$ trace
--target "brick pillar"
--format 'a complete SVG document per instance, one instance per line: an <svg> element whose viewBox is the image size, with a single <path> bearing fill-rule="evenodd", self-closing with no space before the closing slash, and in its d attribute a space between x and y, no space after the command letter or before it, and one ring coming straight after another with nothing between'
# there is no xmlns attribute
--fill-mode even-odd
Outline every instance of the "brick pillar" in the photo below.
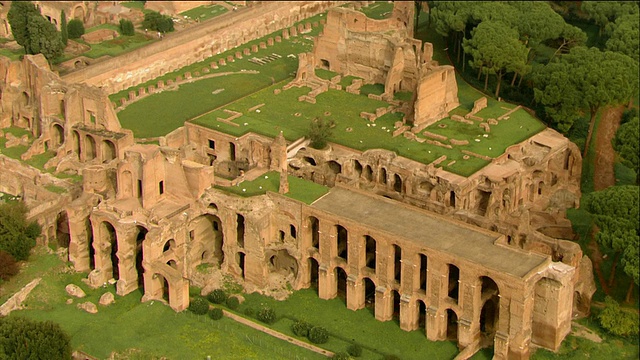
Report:
<svg viewBox="0 0 640 360"><path fill-rule="evenodd" d="M387 321L393 319L393 298L390 291L385 288L381 286L376 286L375 303L375 318L379 321Z"/></svg>
<svg viewBox="0 0 640 360"><path fill-rule="evenodd" d="M136 226L130 226L126 228L121 228L117 230L118 238L118 250L116 254L118 258L118 266L119 278L116 284L116 293L121 296L123 296L137 289L138 288L136 262L136 240L138 233Z"/></svg>
<svg viewBox="0 0 640 360"><path fill-rule="evenodd" d="M69 261L73 263L76 271L81 272L90 272L89 243L89 238L91 236L91 230L90 223L88 223L88 215L83 211L78 212L72 211L67 211L69 219L69 233L70 237L69 250Z"/></svg>
<svg viewBox="0 0 640 360"><path fill-rule="evenodd" d="M532 332L531 325L531 321L533 313L533 304L534 298L531 289L525 289L524 297L517 299L512 297L509 308L509 345L507 359L521 360L529 359L530 353L530 345ZM502 317L502 311L499 316Z"/></svg>
<svg viewBox="0 0 640 360"><path fill-rule="evenodd" d="M365 304L365 300L364 285L362 280L358 281L358 277L350 274L347 278L347 308L351 310L358 310L364 308Z"/></svg>
<svg viewBox="0 0 640 360"><path fill-rule="evenodd" d="M335 273L332 271L327 271L329 270L325 264L320 264L318 271L318 296L322 299L326 299L324 300L335 298L337 294L337 283Z"/></svg>
<svg viewBox="0 0 640 360"><path fill-rule="evenodd" d="M408 296L401 294L400 303L400 329L407 331L412 331L418 329L419 325L419 317L417 304L415 299L413 300Z"/></svg>
<svg viewBox="0 0 640 360"><path fill-rule="evenodd" d="M94 258L95 268L88 276L90 286L96 288L101 286L111 279L113 270L111 258L111 244L107 241L108 235L102 233L107 230L102 225L102 221L92 221L94 238L93 246L94 248Z"/></svg>
<svg viewBox="0 0 640 360"><path fill-rule="evenodd" d="M480 340L480 315L482 304L481 294L482 286L482 282L479 277L467 273L461 268L460 281L459 303L461 310L461 314L459 319L458 336L460 347L465 348L468 346L474 346L478 344Z"/></svg>

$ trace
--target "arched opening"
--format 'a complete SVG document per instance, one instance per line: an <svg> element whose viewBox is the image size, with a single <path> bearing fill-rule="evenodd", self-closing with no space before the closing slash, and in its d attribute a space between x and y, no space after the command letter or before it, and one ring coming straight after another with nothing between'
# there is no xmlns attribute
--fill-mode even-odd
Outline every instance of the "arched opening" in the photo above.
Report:
<svg viewBox="0 0 640 360"><path fill-rule="evenodd" d="M80 6L78 6L74 8L73 13L73 18L81 21L84 22L84 18L85 14L84 9Z"/></svg>
<svg viewBox="0 0 640 360"><path fill-rule="evenodd" d="M239 247L244 247L245 229L245 219L243 215L239 214L237 214L237 225L236 229L237 231L237 243Z"/></svg>
<svg viewBox="0 0 640 360"><path fill-rule="evenodd" d="M455 208L456 204L456 195L454 191L452 191L450 192L450 196L449 203L450 201L450 206Z"/></svg>
<svg viewBox="0 0 640 360"><path fill-rule="evenodd" d="M156 292L154 293L155 297L164 300L168 305L170 302L170 291L169 284L165 277L158 273L156 273L151 277L155 283Z"/></svg>
<svg viewBox="0 0 640 360"><path fill-rule="evenodd" d="M91 225L90 220L87 218L85 221L85 230L87 234L87 244L89 256L89 266L90 270L94 270L95 268L95 255L94 242L93 229Z"/></svg>
<svg viewBox="0 0 640 360"><path fill-rule="evenodd" d="M172 268L176 270L178 270L177 262L176 261L172 259L172 260L167 261L167 263L166 264Z"/></svg>
<svg viewBox="0 0 640 360"><path fill-rule="evenodd" d="M312 166L316 166L316 160L315 162L314 158L308 156L304 156L302 160Z"/></svg>
<svg viewBox="0 0 640 360"><path fill-rule="evenodd" d="M379 183L384 184L388 183L387 182L387 172L385 168L381 168L380 170L379 179Z"/></svg>
<svg viewBox="0 0 640 360"><path fill-rule="evenodd" d="M65 138L64 133L64 129L61 125L56 123L57 124L53 124L52 129L51 140L52 138L52 146L54 149L58 147L64 143Z"/></svg>
<svg viewBox="0 0 640 360"><path fill-rule="evenodd" d="M241 275L244 280L245 274L245 254L242 252L238 252L236 256L236 261L241 271Z"/></svg>
<svg viewBox="0 0 640 360"><path fill-rule="evenodd" d="M110 161L116 158L116 150L115 146L113 142L109 140L105 140L103 141L102 152L102 157L103 163L109 162Z"/></svg>
<svg viewBox="0 0 640 360"><path fill-rule="evenodd" d="M189 232L191 264L194 268L201 264L211 264L215 266L220 267L224 260L223 245L223 233L220 219L216 215L205 214L196 218L190 223L188 228Z"/></svg>
<svg viewBox="0 0 640 360"><path fill-rule="evenodd" d="M337 243L337 256L348 262L348 233L347 229L340 225L336 225Z"/></svg>
<svg viewBox="0 0 640 360"><path fill-rule="evenodd" d="M88 161L93 160L96 156L96 143L92 136L86 134L85 139L85 153L86 161Z"/></svg>
<svg viewBox="0 0 640 360"><path fill-rule="evenodd" d="M236 159L236 146L234 143L230 142L229 145L229 157L231 161L235 161Z"/></svg>
<svg viewBox="0 0 640 360"><path fill-rule="evenodd" d="M272 273L276 273L282 276L283 279L287 281L293 281L297 277L298 269L298 262L286 249L282 249L277 251L270 251L270 255L267 255L269 259L267 264L270 272Z"/></svg>
<svg viewBox="0 0 640 360"><path fill-rule="evenodd" d="M103 244L107 246L109 250L110 257L112 270L112 275L113 279L118 280L119 278L119 260L117 255L118 249L117 238L117 234L115 229L111 223L104 221L106 222L102 222L102 227L101 231Z"/></svg>
<svg viewBox="0 0 640 360"><path fill-rule="evenodd" d="M70 241L69 222L67 212L63 211L58 214L56 222L56 238L58 247L68 248Z"/></svg>
<svg viewBox="0 0 640 360"><path fill-rule="evenodd" d="M309 283L311 288L315 289L317 294L318 287L319 271L319 265L316 259L315 259L311 257L308 259L309 273Z"/></svg>
<svg viewBox="0 0 640 360"><path fill-rule="evenodd" d="M395 174L394 177L394 191L401 193L403 192L403 186L401 177L397 174Z"/></svg>
<svg viewBox="0 0 640 360"><path fill-rule="evenodd" d="M371 166L367 165L364 167L363 174L364 178L368 181L370 182L373 181L373 172Z"/></svg>
<svg viewBox="0 0 640 360"><path fill-rule="evenodd" d="M176 245L175 241L174 239L170 239L164 244L163 248L163 252L167 252L167 251L175 249Z"/></svg>
<svg viewBox="0 0 640 360"><path fill-rule="evenodd" d="M214 203L210 203L208 206L209 209L213 211L218 211L218 208L216 204Z"/></svg>
<svg viewBox="0 0 640 360"><path fill-rule="evenodd" d="M72 133L73 139L73 148L74 152L80 156L81 152L81 145L80 136L78 132L77 131L73 131Z"/></svg>
<svg viewBox="0 0 640 360"><path fill-rule="evenodd" d="M392 291L393 299L393 308L392 317L395 322L399 324L400 314L400 301L401 297L398 291L394 290Z"/></svg>
<svg viewBox="0 0 640 360"><path fill-rule="evenodd" d="M327 163L327 164L330 171L335 175L340 174L342 170L342 166L338 163L335 161L332 160Z"/></svg>
<svg viewBox="0 0 640 360"><path fill-rule="evenodd" d="M129 198L133 197L133 178L132 173L128 170L124 170L121 175L121 179L119 183L120 187L120 190L122 194L122 197L129 199Z"/></svg>
<svg viewBox="0 0 640 360"><path fill-rule="evenodd" d="M296 227L292 224L290 224L289 228L290 236L295 239L297 238L297 232Z"/></svg>
<svg viewBox="0 0 640 360"><path fill-rule="evenodd" d="M347 294L347 275L343 268L337 267L335 269L335 275L337 279L337 295L345 304L346 306L347 300L346 301Z"/></svg>
<svg viewBox="0 0 640 360"><path fill-rule="evenodd" d="M401 281L401 265L402 251L400 247L394 243L393 247L394 259L394 280L400 283Z"/></svg>
<svg viewBox="0 0 640 360"><path fill-rule="evenodd" d="M428 259L426 255L420 253L419 258L420 256L419 278L419 289L425 292L426 294L427 286L427 273Z"/></svg>
<svg viewBox="0 0 640 360"><path fill-rule="evenodd" d="M363 278L364 285L365 297L365 306L375 317L375 299L376 287L373 281L369 278Z"/></svg>
<svg viewBox="0 0 640 360"><path fill-rule="evenodd" d="M498 308L497 301L493 298L489 298L484 304L481 311L480 318L480 330L482 334L485 339L493 338L495 334L498 318Z"/></svg>
<svg viewBox="0 0 640 360"><path fill-rule="evenodd" d="M365 262L367 267L375 271L376 267L376 240L372 237L368 235L365 235Z"/></svg>
<svg viewBox="0 0 640 360"><path fill-rule="evenodd" d="M143 243L149 230L142 226L136 226L138 233L136 237L136 242L135 255L137 275L138 285L139 289L142 289L142 293L144 293L144 279L143 274L144 276L143 257Z"/></svg>
<svg viewBox="0 0 640 360"><path fill-rule="evenodd" d="M363 168L361 164L358 160L354 160L354 170L358 178L362 175Z"/></svg>
<svg viewBox="0 0 640 360"><path fill-rule="evenodd" d="M420 300L417 301L418 319L418 325L420 329L424 329L426 332L426 305L424 301Z"/></svg>
<svg viewBox="0 0 640 360"><path fill-rule="evenodd" d="M447 309L446 311L447 323L447 340L451 340L456 341L458 340L458 318L456 313L451 309Z"/></svg>
<svg viewBox="0 0 640 360"><path fill-rule="evenodd" d="M459 293L459 268L452 264L448 264L449 275L448 278L448 296L453 299L457 302Z"/></svg>
<svg viewBox="0 0 640 360"><path fill-rule="evenodd" d="M311 216L310 218L309 216L309 226L311 230L311 246L319 250L319 220L315 217Z"/></svg>

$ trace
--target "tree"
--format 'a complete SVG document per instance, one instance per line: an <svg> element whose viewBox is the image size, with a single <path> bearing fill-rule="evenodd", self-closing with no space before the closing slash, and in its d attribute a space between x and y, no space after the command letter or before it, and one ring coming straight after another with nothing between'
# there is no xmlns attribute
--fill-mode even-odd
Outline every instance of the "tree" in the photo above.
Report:
<svg viewBox="0 0 640 360"><path fill-rule="evenodd" d="M640 35L638 19L638 14L634 15L625 15L617 18L615 22L611 24L607 27L607 32L609 36L605 46L606 49L612 51L620 52L632 58L636 61L640 61L640 52L639 47L640 39Z"/></svg>
<svg viewBox="0 0 640 360"><path fill-rule="evenodd" d="M618 129L614 141L614 148L620 156L624 165L634 170L636 174L636 182L640 181L639 162L639 155L640 147L639 145L640 133L639 129L640 125L639 119L637 116L625 123L623 123Z"/></svg>
<svg viewBox="0 0 640 360"><path fill-rule="evenodd" d="M173 19L169 16L163 15L159 13L154 11L146 12L142 25L144 28L163 33L172 32L174 29Z"/></svg>
<svg viewBox="0 0 640 360"><path fill-rule="evenodd" d="M67 26L68 30L68 37L72 39L76 39L81 37L85 32L85 30L84 25L82 21L77 19L72 19L68 24Z"/></svg>
<svg viewBox="0 0 640 360"><path fill-rule="evenodd" d="M28 223L26 220L27 207L22 203L6 203L0 205L0 250L5 251L18 261L27 259L29 255L30 250L34 247L36 243L35 239L40 235L40 226L35 222Z"/></svg>
<svg viewBox="0 0 640 360"><path fill-rule="evenodd" d="M29 20L32 15L40 15L34 4L29 1L13 1L7 14L7 19L10 25L12 33L16 42L24 48L26 54L31 54L28 29L28 24Z"/></svg>
<svg viewBox="0 0 640 360"><path fill-rule="evenodd" d="M335 123L331 120L316 117L311 121L308 136L310 140L310 147L317 149L323 149L326 147L328 140L332 134L332 128L335 127Z"/></svg>
<svg viewBox="0 0 640 360"><path fill-rule="evenodd" d="M61 36L61 40L64 46L68 46L68 33L66 15L63 9L61 12L61 32L60 30Z"/></svg>
<svg viewBox="0 0 640 360"><path fill-rule="evenodd" d="M59 33L56 29L56 27L40 15L32 15L29 19L29 23L28 28L30 49L34 54L41 53L50 61L59 57L62 55L64 46Z"/></svg>
<svg viewBox="0 0 640 360"><path fill-rule="evenodd" d="M19 269L15 260L10 254L4 251L0 250L0 280L7 280L18 273Z"/></svg>
<svg viewBox="0 0 640 360"><path fill-rule="evenodd" d="M485 74L485 91L487 90L489 74L496 75L498 81L495 93L495 97L499 96L500 87L503 75L508 71L526 71L526 66L528 50L519 40L517 31L509 27L505 24L499 21L483 21L471 32L472 36L471 39L465 39L463 45L464 51L468 53L474 58L469 63L474 68Z"/></svg>
<svg viewBox="0 0 640 360"><path fill-rule="evenodd" d="M638 247L640 243L640 227L638 223L640 187L636 186L615 186L599 191L591 193L584 202L585 209L594 215L596 223L600 229L596 236L596 240L601 246L613 250L616 254L612 267L610 280L611 284L615 278L615 274L617 262L620 258L624 270L632 279L627 296L627 302L630 298L634 284L638 284Z"/></svg>
<svg viewBox="0 0 640 360"><path fill-rule="evenodd" d="M131 36L135 34L135 29L133 24L130 20L124 19L120 19L119 26L120 24L120 28L122 35L129 36Z"/></svg>
<svg viewBox="0 0 640 360"><path fill-rule="evenodd" d="M582 10L589 15L589 16L599 27L599 33L601 36L608 23L615 21L615 19L621 16L631 14L638 14L638 4L634 2L601 1L584 1L582 4Z"/></svg>
<svg viewBox="0 0 640 360"><path fill-rule="evenodd" d="M605 306L602 312L598 316L599 321L604 329L613 334L619 336L624 336L637 335L639 326L639 318L637 313L623 310L615 300L609 296L605 296Z"/></svg>
<svg viewBox="0 0 640 360"><path fill-rule="evenodd" d="M555 57L558 53L562 53L567 51L576 46L584 45L587 40L587 34L579 28L575 26L569 24L565 24L558 38L559 46L549 60L550 63Z"/></svg>
<svg viewBox="0 0 640 360"><path fill-rule="evenodd" d="M635 61L623 54L608 51L603 52L596 48L574 47L568 54L564 55L557 61L552 62L541 68L534 81L534 88L535 100L544 105L546 110L559 125L560 132L567 132L572 126L575 116L565 118L561 117L572 112L584 111L590 113L590 125L584 150L588 149L597 111L605 105L614 105L628 101L637 91L638 87L637 80L638 69Z"/></svg>
<svg viewBox="0 0 640 360"><path fill-rule="evenodd" d="M50 321L38 322L21 317L11 316L12 317L0 318L0 359L50 359L71 360L71 351L70 338L67 333L63 331L59 325Z"/></svg>

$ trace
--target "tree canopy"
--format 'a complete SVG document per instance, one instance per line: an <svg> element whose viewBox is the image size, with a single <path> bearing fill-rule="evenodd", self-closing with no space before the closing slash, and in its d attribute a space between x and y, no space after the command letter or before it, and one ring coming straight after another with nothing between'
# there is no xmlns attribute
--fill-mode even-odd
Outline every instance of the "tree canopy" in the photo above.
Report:
<svg viewBox="0 0 640 360"><path fill-rule="evenodd" d="M324 149L332 133L332 128L335 127L335 123L331 120L329 120L322 118L315 118L311 121L308 135L310 142L310 147L317 149Z"/></svg>
<svg viewBox="0 0 640 360"><path fill-rule="evenodd" d="M63 52L63 43L59 33L54 25L38 14L39 15L32 15L29 19L28 29L30 49L35 54L41 53L50 61L61 56Z"/></svg>
<svg viewBox="0 0 640 360"><path fill-rule="evenodd" d="M636 61L639 61L640 54L640 50L639 46L640 42L640 35L638 18L638 14L629 14L617 18L615 22L607 26L607 33L609 36L605 46L607 50L619 52L624 54L632 58Z"/></svg>
<svg viewBox="0 0 640 360"><path fill-rule="evenodd" d="M622 124L618 129L614 141L614 148L620 156L624 165L634 170L636 174L636 181L640 181L639 162L639 156L640 148L639 144L640 138L640 132L639 130L640 126L639 117L637 116Z"/></svg>
<svg viewBox="0 0 640 360"><path fill-rule="evenodd" d="M639 318L637 313L629 311L624 311L614 299L609 296L605 296L605 307L599 315L598 318L603 328L614 335L623 336L637 335L639 326Z"/></svg>
<svg viewBox="0 0 640 360"><path fill-rule="evenodd" d="M70 338L62 329L59 325L50 321L38 322L21 317L11 316L6 318L0 318L0 359L58 359L62 360L71 359L71 351Z"/></svg>
<svg viewBox="0 0 640 360"><path fill-rule="evenodd" d="M638 4L634 2L604 1L584 1L582 4L582 10L600 27L600 34L602 34L607 25L611 22L615 21L616 18L630 14L638 14Z"/></svg>
<svg viewBox="0 0 640 360"><path fill-rule="evenodd" d="M154 11L150 11L145 14L144 19L141 26L147 29L164 33L170 32L174 30L174 26L173 19L169 16L163 15L159 13Z"/></svg>
<svg viewBox="0 0 640 360"><path fill-rule="evenodd" d="M28 27L29 20L32 15L40 15L40 14L34 4L29 1L13 1L7 14L7 19L10 25L12 33L16 42L24 48L26 54L31 54Z"/></svg>
<svg viewBox="0 0 640 360"><path fill-rule="evenodd" d="M30 223L26 221L26 216L27 210L25 204L19 203L10 203L0 204L0 249L8 253L16 260L26 260L32 247L35 246L35 240L40 234L40 226L35 222Z"/></svg>

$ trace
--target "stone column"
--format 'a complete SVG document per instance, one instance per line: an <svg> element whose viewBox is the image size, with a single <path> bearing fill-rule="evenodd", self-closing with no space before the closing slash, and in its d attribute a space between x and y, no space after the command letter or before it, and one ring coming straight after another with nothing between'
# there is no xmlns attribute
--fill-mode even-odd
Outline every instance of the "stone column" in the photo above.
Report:
<svg viewBox="0 0 640 360"><path fill-rule="evenodd" d="M76 271L81 272L89 272L91 260L90 258L89 239L93 236L91 226L88 219L88 214L83 211L67 211L69 218L69 233L70 237L69 252L69 261L73 263Z"/></svg>
<svg viewBox="0 0 640 360"><path fill-rule="evenodd" d="M136 239L138 234L138 230L134 224L132 224L126 228L120 227L117 231L118 236L117 240L118 244L118 249L117 253L118 261L118 268L119 278L116 284L116 293L122 297L138 288L137 278L138 276L136 266Z"/></svg>
<svg viewBox="0 0 640 360"><path fill-rule="evenodd" d="M376 320L381 321L387 321L393 319L393 298L390 291L386 288L382 286L376 286L375 303L375 316Z"/></svg>
<svg viewBox="0 0 640 360"><path fill-rule="evenodd" d="M407 331L412 331L418 329L419 325L419 319L418 308L416 302L416 300L412 300L410 296L401 294L400 301L400 329Z"/></svg>
<svg viewBox="0 0 640 360"><path fill-rule="evenodd" d="M482 282L479 277L475 276L462 270L460 275L460 293L459 302L461 313L459 320L458 334L459 346L463 348L478 344L480 340L480 315L482 304L481 294L482 288Z"/></svg>
<svg viewBox="0 0 640 360"><path fill-rule="evenodd" d="M333 271L329 272L326 264L320 264L318 271L318 294L320 298L325 300L335 298L337 294L337 283L335 274Z"/></svg>
<svg viewBox="0 0 640 360"><path fill-rule="evenodd" d="M94 237L93 248L94 246L94 258L95 268L88 276L90 286L96 288L101 286L111 279L113 270L111 258L111 244L107 241L105 241L106 236L102 233L104 229L101 221L92 222L93 228L93 233L98 235ZM116 242L117 240L117 231L116 233Z"/></svg>
<svg viewBox="0 0 640 360"><path fill-rule="evenodd" d="M532 331L533 302L534 300L532 289L524 287L524 293L517 298L512 297L510 302L509 313L509 336L508 359L522 360L529 359L530 353L530 346Z"/></svg>
<svg viewBox="0 0 640 360"><path fill-rule="evenodd" d="M352 274L347 277L347 292L346 296L347 304L347 308L351 310L358 310L364 308L365 304L365 298L363 280L358 281L358 277Z"/></svg>

